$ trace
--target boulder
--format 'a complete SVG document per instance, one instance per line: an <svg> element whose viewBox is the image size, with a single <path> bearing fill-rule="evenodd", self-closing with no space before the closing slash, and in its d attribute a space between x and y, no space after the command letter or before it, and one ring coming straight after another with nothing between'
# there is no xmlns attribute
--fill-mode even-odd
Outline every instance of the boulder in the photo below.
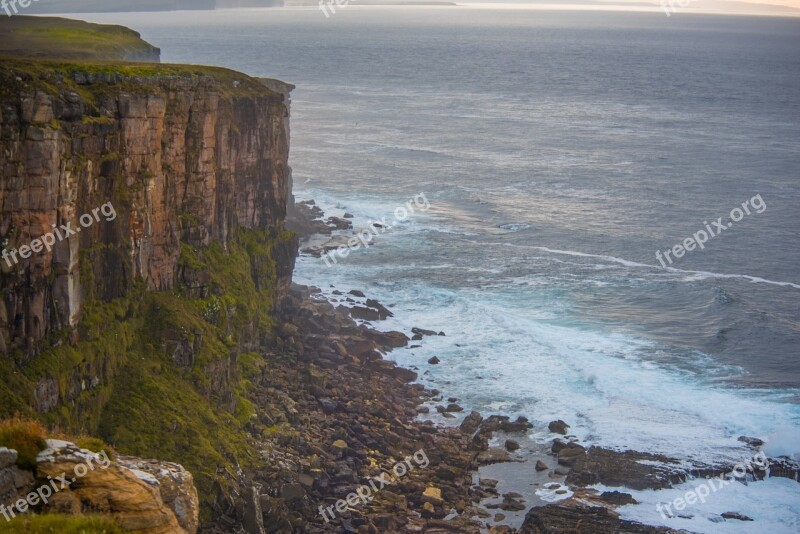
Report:
<svg viewBox="0 0 800 534"><path fill-rule="evenodd" d="M478 411L472 411L463 421L459 427L461 431L469 435L474 434L478 429L483 421L483 418Z"/></svg>
<svg viewBox="0 0 800 534"><path fill-rule="evenodd" d="M97 513L109 515L124 529L143 534L172 534L189 532L180 525L175 512L166 505L161 494L162 485L156 477L144 471L130 469L110 460L103 454L98 454L82 449L71 443L58 440L47 440L48 448L41 452L37 460L37 476L42 479L49 477L56 479L66 473L70 475L85 472L84 476L74 476L75 480L66 488L53 495L47 507L47 512L74 515L89 513ZM185 517L194 517L195 511L186 511ZM179 502L191 502L193 498L187 497ZM95 466L90 470L89 465Z"/></svg>
<svg viewBox="0 0 800 534"><path fill-rule="evenodd" d="M557 420L549 423L548 428L550 432L565 435L567 434L567 429L571 427L562 420Z"/></svg>
<svg viewBox="0 0 800 534"><path fill-rule="evenodd" d="M441 489L433 487L429 487L424 490L422 497L422 501L426 503L430 503L435 506L441 506L443 502Z"/></svg>

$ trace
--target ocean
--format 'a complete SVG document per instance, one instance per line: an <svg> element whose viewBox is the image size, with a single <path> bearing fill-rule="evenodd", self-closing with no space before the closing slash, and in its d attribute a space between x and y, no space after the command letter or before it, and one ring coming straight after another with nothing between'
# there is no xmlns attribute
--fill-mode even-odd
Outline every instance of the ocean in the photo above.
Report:
<svg viewBox="0 0 800 534"><path fill-rule="evenodd" d="M297 84L292 100L292 165L297 199L314 199L331 215L352 214L356 230L385 217L392 228L332 266L310 255L299 258L295 279L325 291L360 289L392 308L396 316L379 326L386 329L424 328L447 333L388 356L420 371L420 380L484 414L524 415L541 427L562 418L585 443L662 453L688 461L738 463L749 456L738 436L764 438L768 455L800 455L800 19L651 13L566 12L432 7L347 7L327 18L316 8L173 13L88 15L89 20L125 24L162 49L164 62L216 64ZM658 492L638 492L641 505L622 508L624 517L701 532L799 532L800 484L773 479L720 492L685 518L661 519L653 503L673 499ZM757 519L756 523L713 523L712 516L731 509ZM399 208L421 193L429 206L405 217ZM540 430L530 437L543 442L552 437Z"/></svg>

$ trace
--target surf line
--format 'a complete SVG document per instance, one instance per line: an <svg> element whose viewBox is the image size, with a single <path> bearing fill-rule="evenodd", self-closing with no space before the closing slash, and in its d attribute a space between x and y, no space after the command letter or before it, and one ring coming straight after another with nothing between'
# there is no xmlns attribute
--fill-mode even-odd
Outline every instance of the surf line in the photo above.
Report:
<svg viewBox="0 0 800 534"><path fill-rule="evenodd" d="M740 274L712 273L714 272L686 270L669 267L664 268L654 265L635 262L611 256L590 254L581 252L560 250L537 246L530 246L536 250L541 250L549 253L583 257L588 257L597 258L616 263L629 267L637 267L661 270L666 270L671 272L698 275L703 277L716 278L744 279L754 283L762 283L786 287L791 287L796 289L800 289L800 284L789 282L774 281L750 275ZM516 245L506 244L512 246Z"/></svg>

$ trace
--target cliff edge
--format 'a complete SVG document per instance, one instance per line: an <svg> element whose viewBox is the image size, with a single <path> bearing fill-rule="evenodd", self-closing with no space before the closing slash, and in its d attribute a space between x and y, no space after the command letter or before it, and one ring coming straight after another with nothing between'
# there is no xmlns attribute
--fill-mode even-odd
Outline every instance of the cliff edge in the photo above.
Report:
<svg viewBox="0 0 800 534"><path fill-rule="evenodd" d="M112 63L66 60L5 58L0 66L0 370L5 378L0 386L0 419L20 414L74 435L101 436L125 454L180 463L193 473L203 507L203 521L219 515L220 503L229 503L239 490L244 470L263 464L248 428L256 410L248 399L248 374L258 356L254 351L273 340L277 311L290 286L298 239L282 227L291 191L289 155L289 93L293 86L274 80L260 80L222 68L138 63Z"/></svg>

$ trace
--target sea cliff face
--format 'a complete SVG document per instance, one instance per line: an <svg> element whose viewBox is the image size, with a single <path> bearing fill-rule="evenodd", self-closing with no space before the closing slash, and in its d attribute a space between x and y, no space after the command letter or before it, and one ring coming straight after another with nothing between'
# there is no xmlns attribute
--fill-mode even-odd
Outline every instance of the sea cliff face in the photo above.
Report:
<svg viewBox="0 0 800 534"><path fill-rule="evenodd" d="M88 293L105 302L127 294L138 281L149 290L173 290L180 279L193 276L178 265L182 244L195 247L218 243L227 248L239 230L281 226L290 192L288 120L287 96L225 72L223 79L195 73L144 76L53 68L35 74L12 67L3 69L4 96L0 99L0 166L4 177L0 183L0 239L5 249L16 249L68 223L81 231L22 261L2 261L4 294L0 307L0 353L21 349L28 358L38 354L49 335L79 326ZM110 202L117 217L103 216L90 227L81 228L78 217Z"/></svg>
<svg viewBox="0 0 800 534"><path fill-rule="evenodd" d="M0 385L0 418L21 413L71 434L99 436L125 454L181 463L193 474L207 520L218 502L229 502L238 491L242 469L260 466L248 426L256 410L248 398L248 376L260 350L272 342L280 303L289 291L298 238L283 227L291 190L289 159L289 85L216 68L162 65L97 65L6 60L0 66L0 243L5 254L0 263L0 370L6 378Z"/></svg>

